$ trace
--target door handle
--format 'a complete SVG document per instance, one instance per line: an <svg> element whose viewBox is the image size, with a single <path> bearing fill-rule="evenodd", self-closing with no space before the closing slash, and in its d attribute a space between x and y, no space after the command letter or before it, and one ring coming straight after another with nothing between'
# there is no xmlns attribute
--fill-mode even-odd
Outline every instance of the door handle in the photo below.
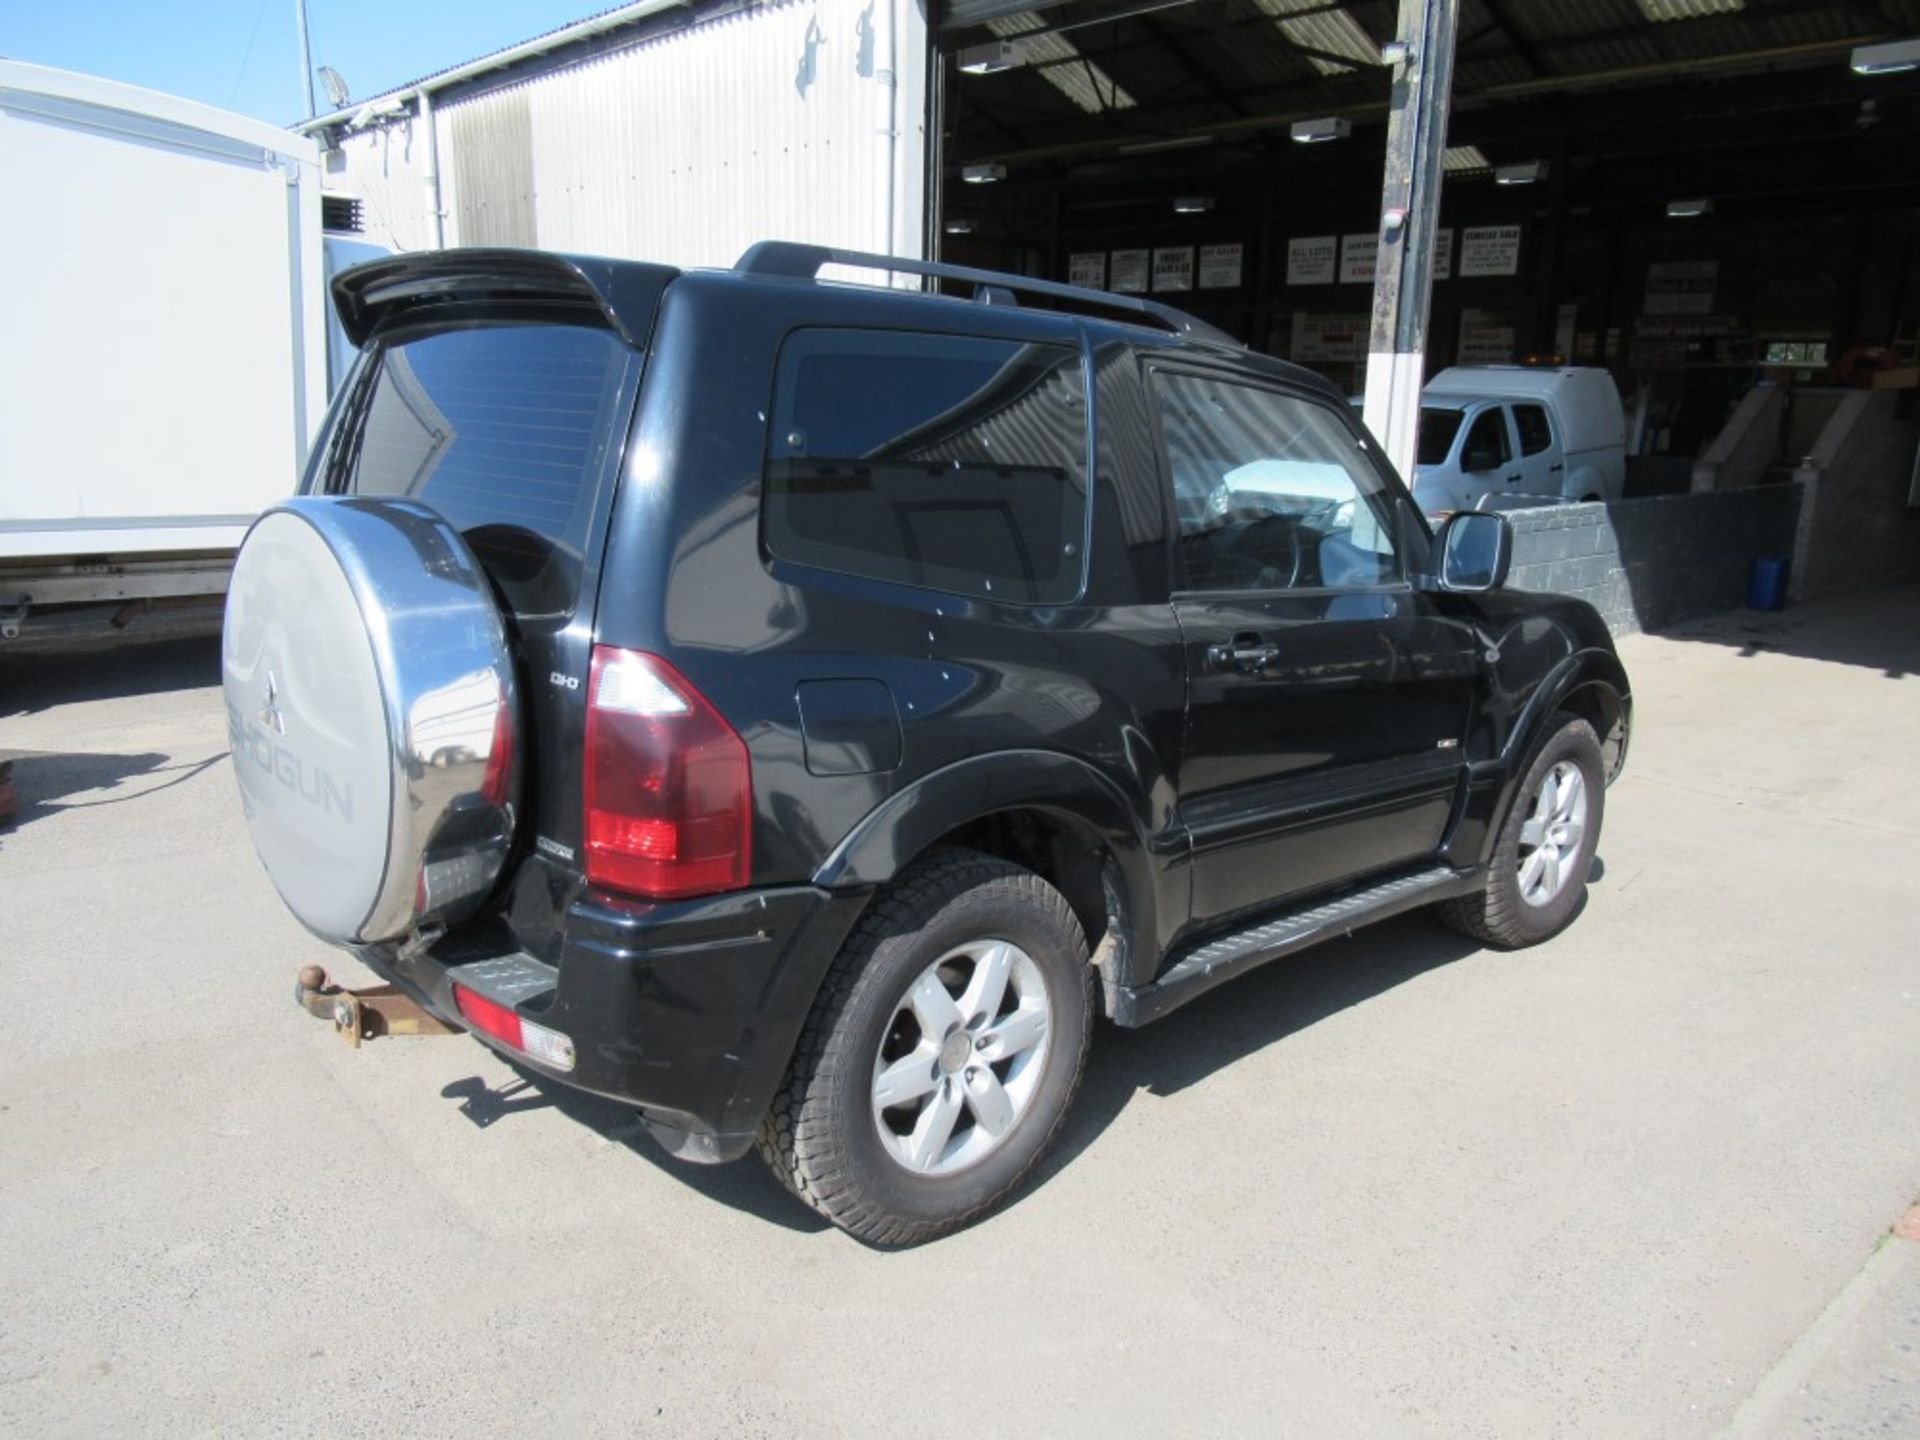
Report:
<svg viewBox="0 0 1920 1440"><path fill-rule="evenodd" d="M1504 477L1507 483L1513 483L1518 482L1523 478L1521 473L1517 472Z"/></svg>
<svg viewBox="0 0 1920 1440"><path fill-rule="evenodd" d="M1253 674L1267 667L1280 657L1279 646L1264 641L1259 635L1252 633L1236 634L1228 643L1209 646L1206 655L1209 668L1217 670L1229 670L1242 674Z"/></svg>
<svg viewBox="0 0 1920 1440"><path fill-rule="evenodd" d="M1561 472L1564 468L1563 462L1555 462L1549 465L1550 472Z"/></svg>

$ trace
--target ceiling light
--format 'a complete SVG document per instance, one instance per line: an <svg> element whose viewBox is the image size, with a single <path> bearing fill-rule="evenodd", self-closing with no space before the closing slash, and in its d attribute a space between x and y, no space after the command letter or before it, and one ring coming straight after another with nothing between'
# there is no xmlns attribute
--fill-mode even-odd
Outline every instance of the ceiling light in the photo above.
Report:
<svg viewBox="0 0 1920 1440"><path fill-rule="evenodd" d="M1188 196L1177 198L1173 201L1173 208L1176 213L1185 214L1199 214L1209 212L1215 204L1211 196Z"/></svg>
<svg viewBox="0 0 1920 1440"><path fill-rule="evenodd" d="M1024 49L1018 41L999 40L960 49L956 56L957 67L964 73L979 75L997 73L1020 67L1025 63Z"/></svg>
<svg viewBox="0 0 1920 1440"><path fill-rule="evenodd" d="M1539 160L1498 167L1494 173L1496 184L1506 186L1532 184L1545 177L1547 165Z"/></svg>
<svg viewBox="0 0 1920 1440"><path fill-rule="evenodd" d="M1920 38L1857 47L1852 52L1850 66L1854 73L1865 76L1874 76L1906 72L1920 67Z"/></svg>
<svg viewBox="0 0 1920 1440"><path fill-rule="evenodd" d="M1345 138L1351 134L1350 121L1340 117L1327 117L1294 122L1290 131L1292 140L1299 143L1320 143Z"/></svg>
<svg viewBox="0 0 1920 1440"><path fill-rule="evenodd" d="M951 235L965 235L972 234L975 229L975 222L969 219L950 219L944 222L944 233Z"/></svg>
<svg viewBox="0 0 1920 1440"><path fill-rule="evenodd" d="M1668 201L1666 212L1669 218L1693 218L1709 214L1712 209L1712 202L1708 197Z"/></svg>
<svg viewBox="0 0 1920 1440"><path fill-rule="evenodd" d="M1443 152L1443 169L1447 174L1456 175L1462 172L1485 171L1491 169L1491 161L1477 145L1447 146Z"/></svg>
<svg viewBox="0 0 1920 1440"><path fill-rule="evenodd" d="M992 183L1002 180L1006 177L1007 171L1005 165L988 163L964 166L961 177L966 184L983 184Z"/></svg>

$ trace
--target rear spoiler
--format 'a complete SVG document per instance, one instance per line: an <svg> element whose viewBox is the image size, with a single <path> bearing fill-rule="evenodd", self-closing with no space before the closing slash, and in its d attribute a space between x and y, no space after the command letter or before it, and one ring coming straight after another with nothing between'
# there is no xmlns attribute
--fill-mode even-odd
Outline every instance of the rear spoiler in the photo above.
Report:
<svg viewBox="0 0 1920 1440"><path fill-rule="evenodd" d="M359 348L377 327L392 316L451 302L546 298L592 305L610 328L631 346L646 343L664 287L680 273L668 266L504 248L475 248L413 253L385 258L349 268L332 279L333 300L347 338Z"/></svg>

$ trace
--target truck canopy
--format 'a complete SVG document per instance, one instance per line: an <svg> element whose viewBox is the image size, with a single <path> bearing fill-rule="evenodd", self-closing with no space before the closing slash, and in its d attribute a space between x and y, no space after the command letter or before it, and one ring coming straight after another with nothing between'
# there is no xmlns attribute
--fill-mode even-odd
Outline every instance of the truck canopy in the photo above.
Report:
<svg viewBox="0 0 1920 1440"><path fill-rule="evenodd" d="M1484 399L1540 401L1554 414L1566 454L1625 446L1624 415L1618 391L1609 371L1595 367L1455 366L1439 372L1423 388L1423 400L1452 404Z"/></svg>

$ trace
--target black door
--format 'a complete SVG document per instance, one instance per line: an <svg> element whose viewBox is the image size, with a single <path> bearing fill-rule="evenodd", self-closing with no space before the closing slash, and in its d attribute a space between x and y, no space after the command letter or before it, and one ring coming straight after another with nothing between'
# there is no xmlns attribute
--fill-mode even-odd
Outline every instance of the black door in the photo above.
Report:
<svg viewBox="0 0 1920 1440"><path fill-rule="evenodd" d="M1214 373L1156 365L1149 374L1179 526L1174 605L1187 660L1188 712L1177 784L1180 808L1194 847L1193 919L1203 923L1416 860L1439 847L1454 807L1463 763L1461 747L1478 678L1479 652L1470 628L1442 617L1411 583L1396 518L1402 501L1373 462L1348 419L1317 398Z"/></svg>

